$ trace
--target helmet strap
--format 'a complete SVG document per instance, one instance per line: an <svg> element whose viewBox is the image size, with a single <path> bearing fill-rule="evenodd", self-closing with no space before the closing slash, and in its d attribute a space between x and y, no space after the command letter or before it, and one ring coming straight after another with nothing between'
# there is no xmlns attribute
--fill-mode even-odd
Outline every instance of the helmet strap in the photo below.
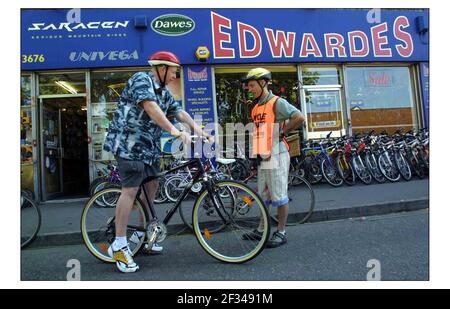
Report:
<svg viewBox="0 0 450 309"><path fill-rule="evenodd" d="M263 94L264 92L264 88L267 84L263 86L261 86L260 80L257 80L257 83L261 89L261 93L260 94L256 99L257 102L259 102L259 100Z"/></svg>
<svg viewBox="0 0 450 309"><path fill-rule="evenodd" d="M165 87L167 74L169 69L169 68L166 64L165 66L166 70L165 71L164 79L162 87Z"/></svg>
<svg viewBox="0 0 450 309"><path fill-rule="evenodd" d="M158 67L157 66L156 70L160 84L161 87L165 87L166 78L167 76L168 66L166 65L163 66L166 68L165 76L164 74L164 79L161 78Z"/></svg>

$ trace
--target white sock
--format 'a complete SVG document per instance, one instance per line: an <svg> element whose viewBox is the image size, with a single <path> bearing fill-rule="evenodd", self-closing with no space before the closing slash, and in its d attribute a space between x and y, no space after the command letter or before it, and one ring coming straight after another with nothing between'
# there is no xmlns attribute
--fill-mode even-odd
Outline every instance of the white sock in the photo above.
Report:
<svg viewBox="0 0 450 309"><path fill-rule="evenodd" d="M125 236L123 237L116 237L114 242L113 245L113 250L116 251L122 248L127 246L127 237Z"/></svg>
<svg viewBox="0 0 450 309"><path fill-rule="evenodd" d="M283 235L286 235L286 231L285 230L281 231L278 230L279 233Z"/></svg>

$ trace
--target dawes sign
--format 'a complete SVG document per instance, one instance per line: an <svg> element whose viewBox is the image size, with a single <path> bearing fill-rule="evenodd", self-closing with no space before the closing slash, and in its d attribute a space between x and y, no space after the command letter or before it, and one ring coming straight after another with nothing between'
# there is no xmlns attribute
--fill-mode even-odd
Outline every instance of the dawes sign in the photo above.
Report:
<svg viewBox="0 0 450 309"><path fill-rule="evenodd" d="M151 24L151 28L156 32L162 35L171 36L177 36L184 35L194 30L195 26L194 20L187 16L178 14L168 14L166 15L159 16L152 20Z"/></svg>

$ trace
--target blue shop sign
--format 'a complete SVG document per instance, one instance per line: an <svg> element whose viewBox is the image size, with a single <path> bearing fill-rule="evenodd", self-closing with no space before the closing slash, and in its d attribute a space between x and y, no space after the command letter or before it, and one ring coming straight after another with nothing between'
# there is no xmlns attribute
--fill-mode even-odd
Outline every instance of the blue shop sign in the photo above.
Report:
<svg viewBox="0 0 450 309"><path fill-rule="evenodd" d="M70 9L32 10L21 10L21 58L22 70L137 66L147 66L147 56L158 50L169 50L179 55L183 65L235 63L269 63L377 61L390 61L427 62L429 57L428 44L428 30L429 10L381 10L378 21L374 23L368 18L369 9L88 9L80 9L74 22ZM205 46L212 54L203 64L195 56L195 52L199 46Z"/></svg>

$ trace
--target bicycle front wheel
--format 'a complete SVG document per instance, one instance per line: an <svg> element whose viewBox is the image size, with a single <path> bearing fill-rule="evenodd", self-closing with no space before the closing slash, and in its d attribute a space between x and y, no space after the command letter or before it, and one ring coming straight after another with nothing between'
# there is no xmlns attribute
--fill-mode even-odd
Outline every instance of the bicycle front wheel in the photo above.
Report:
<svg viewBox="0 0 450 309"><path fill-rule="evenodd" d="M41 224L41 213L39 208L33 200L26 196L21 196L21 247L22 249L29 245L33 241L37 235L39 231Z"/></svg>
<svg viewBox="0 0 450 309"><path fill-rule="evenodd" d="M115 261L108 255L108 248L115 239L115 216L116 204L109 207L99 206L99 201L109 200L110 201L114 200L117 202L121 193L121 188L110 187L98 192L87 201L83 210L81 220L81 230L83 240L89 252L102 261L111 263ZM136 199L129 217L127 228L127 238L128 240L135 231L144 231L148 221L148 216L138 198ZM133 255L141 248L144 238L137 244L132 246L130 245L130 249Z"/></svg>
<svg viewBox="0 0 450 309"><path fill-rule="evenodd" d="M259 195L246 185L242 183L233 181L221 181L213 184L211 190L206 189L201 193L195 202L192 215L194 232L202 248L210 255L216 259L228 263L244 263L254 258L262 252L268 239L270 232L270 226L268 213L264 204ZM220 194L225 188L233 193L234 201L234 205L229 205L233 200L228 198L226 199L222 198ZM254 233L258 228L262 233ZM229 210L233 207L233 211Z"/></svg>

